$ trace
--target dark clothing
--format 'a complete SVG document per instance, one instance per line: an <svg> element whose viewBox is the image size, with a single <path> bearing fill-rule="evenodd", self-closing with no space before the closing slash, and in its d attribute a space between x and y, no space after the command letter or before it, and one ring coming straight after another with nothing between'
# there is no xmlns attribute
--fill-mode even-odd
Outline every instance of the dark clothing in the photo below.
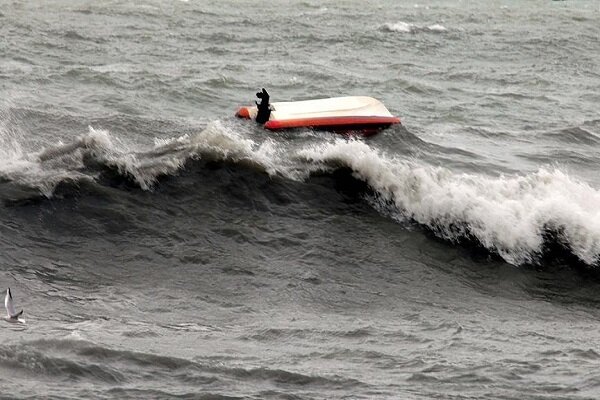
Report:
<svg viewBox="0 0 600 400"><path fill-rule="evenodd" d="M256 96L261 99L261 103L255 102L258 108L258 112L256 118L257 123L263 124L269 120L271 111L269 103L269 99L270 97L266 90L263 87L261 92L256 93Z"/></svg>

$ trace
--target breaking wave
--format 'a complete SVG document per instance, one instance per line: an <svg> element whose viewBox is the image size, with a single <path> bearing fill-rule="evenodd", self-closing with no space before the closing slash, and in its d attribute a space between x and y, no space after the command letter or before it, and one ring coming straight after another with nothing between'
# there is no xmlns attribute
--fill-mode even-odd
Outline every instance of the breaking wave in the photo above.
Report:
<svg viewBox="0 0 600 400"><path fill-rule="evenodd" d="M237 163L248 163L268 173L273 173L273 166L270 161L273 148L269 141L259 144L241 136L217 121L210 124L203 131L196 135L188 135L167 139L155 139L154 146L147 149L139 149L111 136L108 131L89 127L89 132L78 137L71 142L49 146L38 152L24 153L16 144L11 147L16 150L11 152L0 165L0 183L9 183L35 190L44 197L52 197L57 186L63 182L97 181L101 172L110 169L123 177L132 181L144 190L150 190L161 176L174 175L191 159L225 160Z"/></svg>
<svg viewBox="0 0 600 400"><path fill-rule="evenodd" d="M144 150L120 142L106 131L89 128L89 132L70 143L48 147L37 153L14 152L0 166L0 186L14 184L35 189L43 196L51 198L58 183L85 181L102 184L101 175L109 170L145 190L151 190L161 176L175 175L191 160L218 161L234 163L273 176L278 176L294 181L305 181L312 175L350 169L354 177L367 184L374 194L370 200L373 206L398 220L413 222L426 227L439 237L454 242L473 241L513 264L540 263L551 241L588 265L595 265L600 255L600 191L558 169L542 169L526 175L488 176L472 173L461 173L397 155L389 155L363 141L338 138L298 146L268 138L260 142L220 121L214 121L199 133L167 139L156 139L154 145Z"/></svg>
<svg viewBox="0 0 600 400"><path fill-rule="evenodd" d="M490 177L464 173L458 174L444 168L425 165L413 161L387 156L358 141L350 141L324 145L303 150L298 154L315 167L328 170L344 167L350 168L358 179L365 181L376 193L376 201L388 208L393 207L396 218L415 221L429 228L439 236L450 241L460 241L466 238L475 240L487 249L498 254L512 264L536 263L543 254L548 236L552 236L582 261L590 265L596 264L600 255L600 192L587 184L576 180L557 169L541 169L534 173L522 176L510 176Z"/></svg>

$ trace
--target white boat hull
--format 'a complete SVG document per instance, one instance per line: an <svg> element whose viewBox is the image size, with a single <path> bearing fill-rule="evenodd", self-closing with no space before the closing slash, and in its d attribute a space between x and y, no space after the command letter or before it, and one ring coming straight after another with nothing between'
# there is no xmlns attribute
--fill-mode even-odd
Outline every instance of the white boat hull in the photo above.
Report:
<svg viewBox="0 0 600 400"><path fill-rule="evenodd" d="M271 103L271 112L269 120L265 122L264 127L271 130L298 128L317 128L338 131L361 130L376 130L400 123L400 119L393 116L381 102L371 97L363 96L340 97L290 102L277 102ZM236 115L242 118L255 119L258 111L256 106L250 107L241 107Z"/></svg>

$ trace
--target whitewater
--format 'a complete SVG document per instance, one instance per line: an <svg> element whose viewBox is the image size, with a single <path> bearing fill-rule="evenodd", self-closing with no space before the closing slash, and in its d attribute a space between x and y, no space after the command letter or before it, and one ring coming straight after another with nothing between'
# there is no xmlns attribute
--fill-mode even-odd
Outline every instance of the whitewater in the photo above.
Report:
<svg viewBox="0 0 600 400"><path fill-rule="evenodd" d="M0 0L0 235L0 284L10 288L28 323L0 326L0 386L6 398L395 399L594 399L599 391L598 299L600 243L600 73L600 10L596 1L467 2L455 0L430 0L419 3L278 1L263 4L241 0L219 2L179 1L26 3ZM270 133L253 122L233 117L238 106L253 104L255 92L265 86L274 102L324 97L369 95L381 100L403 122L368 138L304 129Z"/></svg>

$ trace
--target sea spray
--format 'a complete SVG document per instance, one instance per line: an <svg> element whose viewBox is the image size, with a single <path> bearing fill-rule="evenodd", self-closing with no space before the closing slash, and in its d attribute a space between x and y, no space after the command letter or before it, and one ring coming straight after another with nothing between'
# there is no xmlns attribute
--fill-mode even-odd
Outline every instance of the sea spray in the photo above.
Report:
<svg viewBox="0 0 600 400"><path fill-rule="evenodd" d="M502 176L488 176L472 173L457 173L446 168L427 165L420 162L386 154L359 140L330 139L296 150L270 139L254 140L230 126L215 120L199 133L155 140L154 146L144 149L122 143L107 131L93 128L70 143L48 147L37 153L37 158L30 154L13 161L9 170L6 165L0 172L5 179L23 185L36 188L46 197L51 197L56 186L62 181L95 180L99 171L83 161L91 157L97 164L117 170L119 174L130 177L144 190L151 190L161 176L173 175L183 168L188 160L199 159L231 162L293 180L305 180L313 172L350 168L357 178L367 183L375 192L377 201L393 206L397 217L411 220L428 227L439 236L450 241L460 241L466 237L475 239L484 247L498 254L513 265L534 262L544 252L545 238L549 231L583 262L592 265L597 262L600 251L600 192L583 182L573 179L559 169L542 169L526 175Z"/></svg>
<svg viewBox="0 0 600 400"><path fill-rule="evenodd" d="M271 175L279 174L284 170L279 149L272 140L265 140L259 143L247 138L219 121L214 121L198 133L192 135L186 134L170 138L155 139L154 146L144 148L136 144L129 144L112 135L106 130L89 127L88 132L79 136L70 142L50 145L37 152L23 154L18 151L0 165L0 176L8 181L31 188L37 188L44 197L51 197L57 185L63 181L76 181L83 178L95 180L101 168L115 169L120 175L130 177L142 190L151 190L161 176L173 175L183 168L188 160L199 159L234 162L252 166Z"/></svg>
<svg viewBox="0 0 600 400"><path fill-rule="evenodd" d="M341 167L351 168L357 178L365 181L375 190L380 201L392 203L401 215L428 227L445 239L459 240L467 235L476 238L484 247L499 254L507 261L514 264L533 262L543 252L544 234L548 231L555 232L579 259L591 266L596 263L600 254L600 192L587 184L574 179L558 169L543 169L528 175L490 177L476 174L455 173L446 168L423 165L418 162L389 156L360 141L340 141L306 148L297 153L317 170L330 170Z"/></svg>

